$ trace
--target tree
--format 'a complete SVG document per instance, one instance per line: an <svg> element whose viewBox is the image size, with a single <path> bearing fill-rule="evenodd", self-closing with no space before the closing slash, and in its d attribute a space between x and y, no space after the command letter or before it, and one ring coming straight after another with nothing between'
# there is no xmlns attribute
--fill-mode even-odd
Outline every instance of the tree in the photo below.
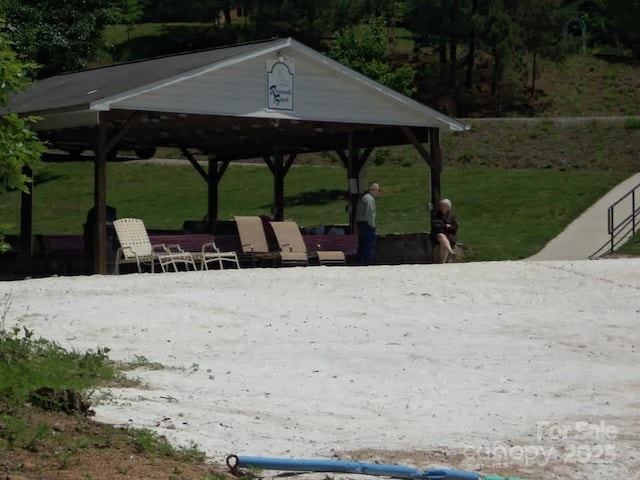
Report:
<svg viewBox="0 0 640 480"><path fill-rule="evenodd" d="M134 23L141 19L143 14L143 7L138 0L120 0L114 7L111 20L112 23L122 24L127 26L127 36L129 40Z"/></svg>
<svg viewBox="0 0 640 480"><path fill-rule="evenodd" d="M249 8L253 38L261 38L291 36L308 45L315 48L322 48L322 38L328 33L333 31L332 26L333 22L332 9L335 0L329 0L320 2L316 0L254 0Z"/></svg>
<svg viewBox="0 0 640 480"><path fill-rule="evenodd" d="M32 176L24 174L26 169L33 170L40 161L40 156L46 149L29 126L36 120L32 118L22 118L8 110L7 106L10 94L21 90L27 86L29 82L26 73L33 65L24 64L18 59L4 30L6 25L0 18L0 165L0 195L8 190L17 190L28 192L28 185L32 180ZM10 245L4 241L3 229L6 225L0 225L0 253L10 250Z"/></svg>
<svg viewBox="0 0 640 480"><path fill-rule="evenodd" d="M133 22L140 13L138 0L66 0L62 2L58 0L0 0L0 13L5 16L16 51L24 58L39 65L37 76L43 78L63 72L85 68L96 56L102 41L102 30L108 23Z"/></svg>
<svg viewBox="0 0 640 480"><path fill-rule="evenodd" d="M520 50L521 43L519 26L514 17L514 11L511 4L508 0L487 0L483 2L484 8L478 22L480 40L489 51L493 59L491 82L491 95L499 95L506 67L512 56Z"/></svg>
<svg viewBox="0 0 640 480"><path fill-rule="evenodd" d="M519 25L523 51L532 55L531 81L530 88L530 96L534 96L538 71L538 56L560 63L565 57L567 52L567 42L562 35L562 27L567 20L575 16L573 8L564 4L563 0L521 0L517 20Z"/></svg>
<svg viewBox="0 0 640 480"><path fill-rule="evenodd" d="M10 94L24 89L29 83L26 72L34 65L23 64L12 49L7 35L0 30L0 110L5 112L0 118L0 193L7 190L15 190L28 191L28 184L31 180L24 172L25 167L32 169L37 165L45 148L36 135L29 127L36 120L32 118L21 118L16 114L8 111L7 106ZM5 26L0 21L0 29Z"/></svg>
<svg viewBox="0 0 640 480"><path fill-rule="evenodd" d="M415 71L412 66L406 64L396 68L390 64L388 55L389 41L386 30L386 21L379 17L372 17L357 25L345 29L338 34L329 51L329 56L341 63L367 76L380 83L408 96L414 96L416 92L415 81Z"/></svg>
<svg viewBox="0 0 640 480"><path fill-rule="evenodd" d="M612 37L624 47L631 50L635 58L640 58L640 32L637 27L640 22L640 0L609 0L605 2L607 8L606 10L611 20L611 30Z"/></svg>
<svg viewBox="0 0 640 480"><path fill-rule="evenodd" d="M410 14L407 19L407 23L416 34L417 46L422 47L432 47L438 54L441 83L455 88L458 83L458 70L466 64L468 82L470 87L475 55L475 40L473 22L477 7L477 0L410 0ZM462 60L458 59L460 47L465 44L469 46L467 54Z"/></svg>

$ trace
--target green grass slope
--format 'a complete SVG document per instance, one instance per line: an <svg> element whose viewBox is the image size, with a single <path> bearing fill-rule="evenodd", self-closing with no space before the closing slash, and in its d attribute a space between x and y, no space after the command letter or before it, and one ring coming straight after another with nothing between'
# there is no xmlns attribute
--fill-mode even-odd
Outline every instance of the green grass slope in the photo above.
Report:
<svg viewBox="0 0 640 480"><path fill-rule="evenodd" d="M469 246L468 260L496 260L524 258L536 252L598 198L625 177L624 173L612 171L588 171L574 172L538 169L505 169L482 167L453 167L445 170L443 177L443 194L451 198L460 220L460 240ZM107 202L117 208L118 216L143 218L149 229L181 229L184 220L202 218L206 212L206 184L190 166L167 166L148 164L109 164ZM86 215L93 202L92 164L81 163L47 164L34 191L34 229L36 233L81 234ZM369 167L368 177L382 184L383 193L378 202L380 233L429 231L429 173L423 163L407 167L388 165ZM347 221L345 196L346 174L342 167L304 165L293 167L288 175L285 188L286 204L285 215L302 225L341 224ZM220 185L220 219L229 219L238 214L269 214L272 203L273 181L268 169L261 166L234 165L229 168ZM19 193L0 195L0 216L16 233L19 223Z"/></svg>
<svg viewBox="0 0 640 480"><path fill-rule="evenodd" d="M617 254L632 256L640 256L640 228L636 234L631 237L623 246L616 251Z"/></svg>
<svg viewBox="0 0 640 480"><path fill-rule="evenodd" d="M619 63L614 63L588 55L569 56L563 63L542 62L541 77L537 84L542 93L536 102L542 116L603 116L636 115L640 114L640 77L635 66Z"/></svg>

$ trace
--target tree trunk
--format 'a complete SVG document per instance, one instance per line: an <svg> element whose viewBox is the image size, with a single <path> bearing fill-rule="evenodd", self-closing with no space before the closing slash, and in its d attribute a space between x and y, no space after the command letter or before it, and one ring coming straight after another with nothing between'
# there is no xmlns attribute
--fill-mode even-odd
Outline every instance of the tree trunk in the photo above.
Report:
<svg viewBox="0 0 640 480"><path fill-rule="evenodd" d="M534 98L533 97L535 93L536 82L537 72L537 52L535 49L533 52L533 61L532 70L531 85L530 98Z"/></svg>
<svg viewBox="0 0 640 480"><path fill-rule="evenodd" d="M449 71L449 85L453 87L457 87L457 48L458 44L457 31L455 25L457 24L458 12L458 0L452 0L449 16L451 25L450 30L450 45L449 60L450 64Z"/></svg>
<svg viewBox="0 0 640 480"><path fill-rule="evenodd" d="M447 52L447 42L445 38L441 38L439 41L439 57L441 77L441 81L446 84L447 79L448 75Z"/></svg>
<svg viewBox="0 0 640 480"><path fill-rule="evenodd" d="M251 22L255 25L256 33L259 35L263 34L266 29L265 14L265 0L258 0L256 4L252 4L251 9Z"/></svg>
<svg viewBox="0 0 640 480"><path fill-rule="evenodd" d="M231 25L231 9L230 2L225 0L223 8L223 13L226 27Z"/></svg>
<svg viewBox="0 0 640 480"><path fill-rule="evenodd" d="M475 35L473 32L469 41L469 50L467 58L466 72L466 76L465 83L467 88L471 89L473 86L473 78L475 59Z"/></svg>
<svg viewBox="0 0 640 480"><path fill-rule="evenodd" d="M472 23L469 40L469 50L467 58L466 73L466 87L470 89L473 85L473 76L475 61L476 37L475 27ZM477 12L478 0L473 0L472 5L472 12L471 10L472 21L473 23L473 18Z"/></svg>
<svg viewBox="0 0 640 480"><path fill-rule="evenodd" d="M491 92L492 96L496 95L498 88L499 79L500 77L501 61L499 53L497 52L497 48L493 49L494 62L492 75Z"/></svg>
<svg viewBox="0 0 640 480"><path fill-rule="evenodd" d="M451 38L450 42L449 63L449 85L453 87L457 87L457 40Z"/></svg>

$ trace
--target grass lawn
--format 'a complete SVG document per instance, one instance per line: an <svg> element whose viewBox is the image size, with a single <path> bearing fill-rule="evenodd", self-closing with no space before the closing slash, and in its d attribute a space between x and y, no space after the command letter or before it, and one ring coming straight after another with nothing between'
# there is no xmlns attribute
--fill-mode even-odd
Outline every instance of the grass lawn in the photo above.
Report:
<svg viewBox="0 0 640 480"><path fill-rule="evenodd" d="M551 169L575 171L579 170L600 171L613 170L631 173L640 172L640 120L635 119L605 120L581 120L523 119L512 118L508 119L468 119L464 121L471 125L471 131L462 133L442 133L441 140L445 167L482 167ZM423 165L423 161L412 146L387 147L374 150L372 159L386 154L386 163L397 165L416 163ZM299 156L297 163L320 163L340 165L336 155L307 154ZM176 149L165 149L158 150L158 158L181 158L181 153Z"/></svg>
<svg viewBox="0 0 640 480"><path fill-rule="evenodd" d="M640 231L636 231L638 232L633 236L621 247L615 252L618 254L634 256L640 256Z"/></svg>
<svg viewBox="0 0 640 480"><path fill-rule="evenodd" d="M452 199L460 221L460 240L469 247L468 260L496 260L524 258L534 253L610 188L626 177L624 173L612 171L560 171L549 169L506 169L482 167L446 167L442 180L444 195ZM184 219L202 219L206 212L206 185L191 167L117 163L108 165L108 203L116 207L118 217L142 217L149 229L181 229ZM34 233L80 234L88 210L92 204L93 181L91 163L46 164L34 193ZM393 165L369 166L368 177L381 183L384 192L378 202L380 233L428 232L429 175L423 163L406 167ZM341 167L304 165L292 167L286 182L286 215L302 225L345 223L347 219L343 197L346 180L345 170ZM266 167L233 165L229 168L220 185L220 219L230 219L237 214L269 214L272 203L272 177ZM19 221L19 195L15 193L0 195L0 218L9 225L8 232L17 232Z"/></svg>
<svg viewBox="0 0 640 480"><path fill-rule="evenodd" d="M468 119L472 131L463 133L445 133L441 138L445 166L467 166L511 168L551 168L561 170L614 170L634 173L640 170L640 122L632 120L586 120L562 121L547 119ZM418 156L410 145L391 149L391 161L399 163Z"/></svg>

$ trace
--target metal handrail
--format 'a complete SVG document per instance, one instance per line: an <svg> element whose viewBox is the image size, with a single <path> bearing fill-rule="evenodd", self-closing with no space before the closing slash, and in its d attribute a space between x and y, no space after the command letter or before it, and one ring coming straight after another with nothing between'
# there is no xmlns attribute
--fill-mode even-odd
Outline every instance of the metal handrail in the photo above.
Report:
<svg viewBox="0 0 640 480"><path fill-rule="evenodd" d="M607 208L607 225L608 233L610 237L605 244L588 257L591 259L596 259L606 254L614 252L617 246L619 246L627 237L636 233L636 228L640 222L637 220L640 215L640 207L636 201L636 193L640 188L640 182ZM631 196L631 212L616 224L615 219L615 208L626 199Z"/></svg>

